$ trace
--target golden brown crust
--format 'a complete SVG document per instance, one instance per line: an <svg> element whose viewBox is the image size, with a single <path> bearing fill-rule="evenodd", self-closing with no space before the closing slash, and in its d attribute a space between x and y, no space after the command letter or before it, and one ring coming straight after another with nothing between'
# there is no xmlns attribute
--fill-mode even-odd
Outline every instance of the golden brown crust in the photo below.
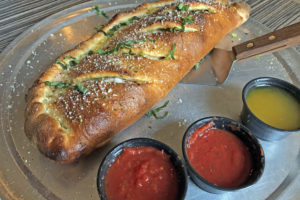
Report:
<svg viewBox="0 0 300 200"><path fill-rule="evenodd" d="M246 4L237 3L231 4L224 0L215 1L207 0L189 0L182 2L190 7L188 11L182 11L178 10L179 1L173 0L162 0L157 2L144 4L131 11L117 15L98 33L88 40L82 43L77 47L61 56L58 63L53 64L46 72L42 74L29 91L25 115L25 134L36 143L40 151L51 159L66 163L76 161L80 156L85 155L108 142L118 133L136 121L167 94L199 60L203 57L230 31L244 22L249 17L249 9ZM66 84L58 86L48 86L53 82ZM95 54L87 55L91 49ZM72 68L69 62L76 59L76 63L72 62ZM99 49L99 53L95 53Z"/></svg>

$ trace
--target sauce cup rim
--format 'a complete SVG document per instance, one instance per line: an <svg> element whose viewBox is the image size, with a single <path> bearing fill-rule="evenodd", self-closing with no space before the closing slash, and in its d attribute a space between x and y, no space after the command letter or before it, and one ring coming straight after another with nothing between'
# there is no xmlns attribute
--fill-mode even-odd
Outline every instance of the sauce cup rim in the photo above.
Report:
<svg viewBox="0 0 300 200"><path fill-rule="evenodd" d="M248 82L247 82L242 91L242 100L244 105L247 109L247 110L254 118L255 119L265 126L266 126L271 129L283 132L290 133L297 131L300 131L300 126L299 128L290 130L277 128L270 125L264 122L255 115L251 110L248 105L246 101L246 97L249 91L254 88L258 87L267 86L271 86L276 87L280 89L283 89L271 83L270 80L273 80L280 83L281 85L283 84L287 85L291 87L300 93L300 89L298 88L294 85L288 82L277 78L271 77L259 77L254 79L253 79ZM259 80L264 80L270 84L265 85L261 84L260 85L254 82L261 81ZM286 92L290 93L289 91ZM255 85L250 85L253 84Z"/></svg>
<svg viewBox="0 0 300 200"><path fill-rule="evenodd" d="M262 176L265 163L264 153L261 145L257 138L254 136L248 128L239 122L235 120L225 117L215 116L211 116L209 117L205 117L197 120L190 125L187 129L183 137L182 144L183 157L186 162L187 167L189 171L192 171L193 176L196 176L198 180L199 179L205 184L215 189L215 190L224 191L234 191L242 189L250 186L257 182L261 177ZM248 136L251 138L252 142L259 146L261 151L262 151L263 167L262 171L256 179L256 180L250 183L244 184L239 185L241 186L233 187L225 187L216 185L208 181L198 174L191 164L188 157L186 150L186 146L189 138L193 133L190 133L190 130L198 124L198 123L203 122L203 125L198 127L199 128L206 124L207 123L213 120L221 120L224 119L228 121L233 122L238 125L246 131ZM244 145L248 146L242 141ZM234 134L229 131L228 132L232 134Z"/></svg>
<svg viewBox="0 0 300 200"><path fill-rule="evenodd" d="M108 168L114 163L116 158L122 153L124 148L141 147L151 147L155 149L159 149L154 144L159 145L164 152L166 154L174 159L175 159L178 164L179 165L175 165L172 161L172 165L176 168L178 168L181 172L182 170L182 175L181 180L179 176L178 180L184 184L179 186L183 187L182 191L184 192L179 194L184 198L186 195L188 184L188 177L186 168L182 160L175 151L171 147L164 143L160 141L150 138L143 137L139 137L137 138L132 138L121 142L112 147L106 154L102 160L97 173L97 187L98 193L100 198L107 199L107 198L106 194L101 194L101 187L102 189L101 183L102 177L100 177L101 175L105 177L106 175L107 171L104 174L103 169L104 165L108 162L110 166ZM136 145L132 146L128 146L126 145L130 144L135 141L143 143L144 142L149 144ZM117 155L113 155L113 160L109 159L109 157L115 150ZM119 149L120 152L117 151Z"/></svg>

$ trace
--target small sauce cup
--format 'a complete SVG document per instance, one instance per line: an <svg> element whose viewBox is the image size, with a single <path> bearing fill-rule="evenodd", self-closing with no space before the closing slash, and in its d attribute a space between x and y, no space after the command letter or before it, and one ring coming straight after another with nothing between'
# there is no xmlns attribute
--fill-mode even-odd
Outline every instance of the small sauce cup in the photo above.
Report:
<svg viewBox="0 0 300 200"><path fill-rule="evenodd" d="M261 176L263 172L265 163L264 154L263 150L260 144L256 138L252 135L248 129L238 122L231 119L220 117L213 116L201 119L195 122L189 126L185 133L182 141L182 145L183 155L186 162L187 169L191 178L197 186L206 191L212 193L221 193L238 190L249 186L255 183ZM209 136L207 130L214 130L217 129L226 132L229 136L233 138L243 146L244 146L247 151L251 161L251 167L249 171L245 172L246 177L244 181L238 185L225 187L209 181L204 178L204 174L200 175L197 171L195 167L192 163L193 159L189 157L189 149L195 140L195 134L198 134L196 140L206 140L207 138L206 144ZM227 154L230 158L235 158L234 151L228 150L225 148L224 154L218 154L215 149L222 146L223 149L224 145L214 144L214 140L212 140L213 144L211 148L206 148L205 150L204 157L209 154L210 155L220 155L220 162L225 161L223 155ZM211 172L217 174L223 173L228 171L221 169L222 173L216 169L216 171ZM225 160L227 164L233 161L226 158ZM201 154L197 154L194 158L199 157L199 161L204 160L198 156ZM222 167L222 164L218 163L219 164L214 166ZM241 165L242 166L245 164L242 160ZM215 154L211 154L212 151ZM220 181L221 179L224 177L220 177ZM201 143L204 145L205 143ZM239 167L240 165L236 165Z"/></svg>
<svg viewBox="0 0 300 200"><path fill-rule="evenodd" d="M283 139L289 135L295 133L300 132L300 127L296 129L292 130L287 130L276 128L264 122L255 115L250 109L248 105L246 100L247 96L251 90L260 87L275 87L283 90L287 92L293 96L300 103L300 89L293 85L285 81L276 78L268 77L262 77L258 78L252 80L245 85L242 92L243 108L241 114L241 122L248 128L249 128L254 135L261 139L270 141ZM281 106L286 106L285 104Z"/></svg>
<svg viewBox="0 0 300 200"><path fill-rule="evenodd" d="M107 154L103 160L98 170L97 183L98 192L101 199L105 200L109 200L106 189L106 181L109 170L114 164L118 157L121 157L124 152L133 150L134 151L140 147L147 147L147 149L154 149L160 151L168 157L174 169L177 178L176 183L178 185L177 194L175 198L179 200L183 200L185 197L188 183L187 182L187 173L185 167L183 163L175 151L165 144L156 140L147 138L135 138L123 142L119 144L112 149ZM134 168L137 172L142 172L142 178L144 182L144 179L150 180L148 179L148 175L152 173L156 173L157 171L162 170L162 168L158 168L145 175L144 172L148 170L150 165L143 165L148 161L142 161L142 165ZM138 162L134 159L132 165L136 165L134 164ZM140 153L134 153L132 155L134 156ZM132 171L129 171L128 174L132 174ZM123 164L121 168L126 168ZM138 182L141 179L136 178ZM137 173L139 178L140 173ZM147 197L149 200L149 196L144 196ZM122 181L124 180L122 176ZM153 182L149 182L150 184ZM138 187L140 186L136 185ZM125 192L128 193L128 191Z"/></svg>

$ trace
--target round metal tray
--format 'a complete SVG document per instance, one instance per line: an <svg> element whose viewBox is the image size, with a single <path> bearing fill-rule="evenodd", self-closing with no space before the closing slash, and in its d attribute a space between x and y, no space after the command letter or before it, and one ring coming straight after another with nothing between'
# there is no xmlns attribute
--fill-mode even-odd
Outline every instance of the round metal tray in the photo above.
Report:
<svg viewBox="0 0 300 200"><path fill-rule="evenodd" d="M35 146L26 137L24 131L24 120L25 98L28 89L38 77L59 55L67 50L74 48L77 44L93 35L94 27L106 23L106 19L97 15L91 10L93 6L97 5L111 16L118 12L126 10L137 5L136 1L131 0L103 1L99 0L82 4L58 13L40 22L22 34L5 49L0 56L0 89L1 93L0 116L0 161L0 199L99 199L97 192L96 183L97 170L104 155L116 144L127 139L137 137L146 137L158 139L170 146L182 157L181 142L183 135L189 124L200 118L213 115L228 117L238 120L242 108L241 91L246 82L254 78L262 76L273 76L289 81L299 86L300 70L299 64L300 62L299 55L293 48L240 63L234 65L229 78L223 85L217 87L209 86L178 84L161 103L171 100L167 108L170 114L168 118L161 120L143 117L116 137L106 146L97 150L87 157L82 159L78 163L63 165L54 162L41 155ZM300 195L299 187L300 185L298 156L300 141L300 135L296 134L276 142L269 142L261 141L266 157L266 166L262 178L254 185L238 192L216 195L205 192L195 186L190 180L186 199L259 199L274 198L293 199ZM251 19L237 31L243 40L269 31Z"/></svg>

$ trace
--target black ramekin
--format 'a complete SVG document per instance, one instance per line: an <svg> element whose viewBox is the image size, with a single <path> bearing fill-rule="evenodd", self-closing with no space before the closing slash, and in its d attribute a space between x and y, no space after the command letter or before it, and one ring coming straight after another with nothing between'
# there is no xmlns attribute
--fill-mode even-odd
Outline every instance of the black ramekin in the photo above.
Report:
<svg viewBox="0 0 300 200"><path fill-rule="evenodd" d="M174 166L178 177L178 181L179 185L178 192L179 193L178 200L183 200L185 197L188 183L187 178L187 173L185 167L183 163L175 151L165 144L159 141L153 139L147 138L135 138L123 142L119 144L110 150L106 155L102 161L99 168L97 178L97 187L99 195L101 200L107 200L105 189L105 178L108 170L115 160L122 152L124 148L139 147L141 146L146 147L152 147L159 150L163 150L170 158L170 160Z"/></svg>
<svg viewBox="0 0 300 200"><path fill-rule="evenodd" d="M300 89L293 85L285 81L276 78L268 77L260 77L262 78L257 78L250 81L244 86L242 94L243 105L243 109L241 113L241 121L245 126L249 128L254 135L261 139L270 141L275 140L279 140L284 138L293 133L300 132L300 128L293 130L285 130L276 128L269 125L265 123L258 118L252 113L247 104L246 99L247 95L250 90L254 88L259 87L273 86L286 91L292 95L300 102Z"/></svg>
<svg viewBox="0 0 300 200"><path fill-rule="evenodd" d="M262 174L264 169L265 164L264 153L262 148L259 142L250 132L247 128L238 122L228 118L214 116L212 117L208 117L198 120L189 126L185 133L182 141L182 145L183 155L186 162L186 166L190 176L197 186L206 191L212 193L221 193L238 190L249 186L253 184L258 181ZM214 124L213 128L225 130L233 134L239 138L248 148L252 158L252 169L251 173L246 181L240 186L231 188L221 187L209 182L199 175L190 163L187 153L187 145L189 141L190 136L194 133L195 130L212 121Z"/></svg>

